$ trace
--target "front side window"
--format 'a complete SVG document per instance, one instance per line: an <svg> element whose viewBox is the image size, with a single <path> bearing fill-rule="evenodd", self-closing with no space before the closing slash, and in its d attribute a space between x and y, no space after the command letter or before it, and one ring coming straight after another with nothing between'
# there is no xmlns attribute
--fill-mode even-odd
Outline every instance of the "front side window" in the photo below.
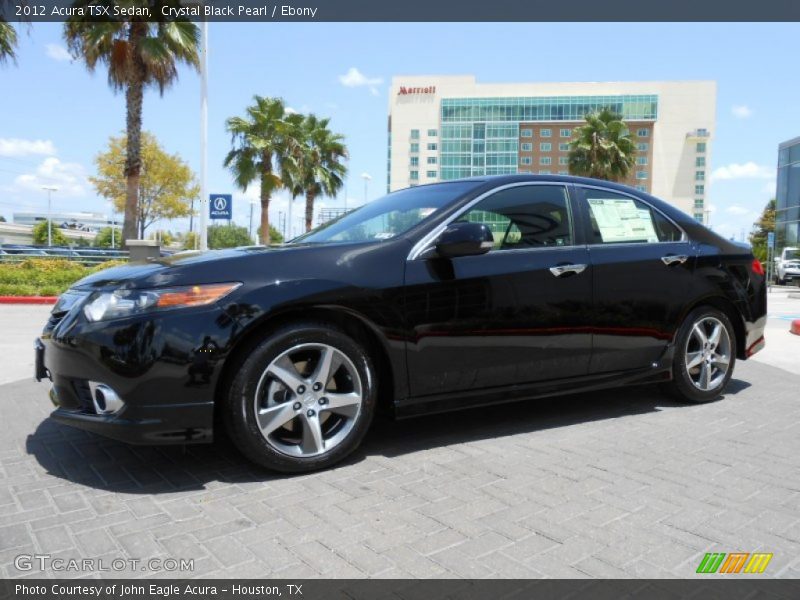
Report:
<svg viewBox="0 0 800 600"><path fill-rule="evenodd" d="M663 215L640 200L605 190L585 188L582 193L583 197L582 201L588 215L590 225L589 242L595 244L624 243L651 243L681 241L683 233Z"/></svg>
<svg viewBox="0 0 800 600"><path fill-rule="evenodd" d="M569 210L566 190L563 186L545 185L529 185L514 187L499 191L480 202L459 218L460 221L478 222L487 225L494 235L494 250L500 251L505 250L568 246L573 244L572 222Z"/></svg>

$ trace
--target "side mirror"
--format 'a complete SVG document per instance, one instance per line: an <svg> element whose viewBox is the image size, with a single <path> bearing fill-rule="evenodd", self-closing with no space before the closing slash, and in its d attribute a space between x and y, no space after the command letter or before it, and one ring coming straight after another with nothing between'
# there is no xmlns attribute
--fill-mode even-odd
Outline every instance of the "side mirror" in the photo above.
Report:
<svg viewBox="0 0 800 600"><path fill-rule="evenodd" d="M485 224L470 222L454 222L449 225L439 237L435 244L436 254L441 257L450 258L485 254L494 247L494 238L492 232Z"/></svg>

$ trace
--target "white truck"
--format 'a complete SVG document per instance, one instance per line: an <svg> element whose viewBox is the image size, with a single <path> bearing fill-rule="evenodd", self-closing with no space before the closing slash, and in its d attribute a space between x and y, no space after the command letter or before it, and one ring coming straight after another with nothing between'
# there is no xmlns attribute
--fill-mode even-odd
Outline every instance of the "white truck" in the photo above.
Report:
<svg viewBox="0 0 800 600"><path fill-rule="evenodd" d="M788 247L783 249L781 253L775 257L775 282L780 285L800 281L800 248L794 247Z"/></svg>

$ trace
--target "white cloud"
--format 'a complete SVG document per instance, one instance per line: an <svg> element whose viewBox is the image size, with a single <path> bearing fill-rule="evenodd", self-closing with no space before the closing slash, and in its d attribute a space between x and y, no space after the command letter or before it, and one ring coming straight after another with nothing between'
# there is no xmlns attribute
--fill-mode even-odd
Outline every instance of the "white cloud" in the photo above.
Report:
<svg viewBox="0 0 800 600"><path fill-rule="evenodd" d="M6 189L12 192L33 192L42 193L42 186L54 187L58 189L56 198L71 197L85 197L89 184L83 167L77 163L65 163L55 157L48 157L36 168L35 172L20 175L14 178L13 185Z"/></svg>
<svg viewBox="0 0 800 600"><path fill-rule="evenodd" d="M742 215L746 214L750 212L750 210L742 206L738 205L733 205L726 208L725 212L735 215Z"/></svg>
<svg viewBox="0 0 800 600"><path fill-rule="evenodd" d="M376 77L369 77L360 72L356 67L351 67L344 75L340 75L339 78L340 83L346 87L368 87L371 93L377 96L379 93L377 86L383 83L383 79Z"/></svg>
<svg viewBox="0 0 800 600"><path fill-rule="evenodd" d="M46 52L47 56L54 60L61 62L66 61L70 61L72 58L70 54L67 49L62 46L57 44L50 43L46 45Z"/></svg>
<svg viewBox="0 0 800 600"><path fill-rule="evenodd" d="M767 182L762 189L763 193L769 194L774 197L776 193L777 183L776 179L773 179Z"/></svg>
<svg viewBox="0 0 800 600"><path fill-rule="evenodd" d="M716 169L712 172L711 177L712 181L739 179L773 179L775 176L775 168L757 164L754 162L750 161L742 164L734 163Z"/></svg>
<svg viewBox="0 0 800 600"><path fill-rule="evenodd" d="M731 111L736 118L743 119L749 118L753 113L752 109L746 105L733 105Z"/></svg>
<svg viewBox="0 0 800 600"><path fill-rule="evenodd" d="M51 140L30 140L14 138L0 138L0 156L7 157L20 157L32 155L52 155L56 154L56 149Z"/></svg>

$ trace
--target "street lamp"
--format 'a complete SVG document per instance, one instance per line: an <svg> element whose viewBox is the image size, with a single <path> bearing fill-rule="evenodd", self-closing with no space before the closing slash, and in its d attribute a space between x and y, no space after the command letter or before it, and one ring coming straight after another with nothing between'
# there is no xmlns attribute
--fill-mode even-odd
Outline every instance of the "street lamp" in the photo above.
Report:
<svg viewBox="0 0 800 600"><path fill-rule="evenodd" d="M369 181L373 178L367 173L365 172L361 174L361 178L364 179L364 202L366 205L367 199L368 185Z"/></svg>
<svg viewBox="0 0 800 600"><path fill-rule="evenodd" d="M51 197L52 192L58 191L58 188L53 186L43 186L42 189L48 191L48 212L47 216L48 228L48 247L52 246L52 233L51 210L52 206Z"/></svg>
<svg viewBox="0 0 800 600"><path fill-rule="evenodd" d="M259 204L259 200L250 200L249 202L250 206L249 223L249 236L252 241L253 237L252 235L253 223L253 209L254 205Z"/></svg>
<svg viewBox="0 0 800 600"><path fill-rule="evenodd" d="M207 149L208 127L208 104L207 100L208 92L208 21L204 18L201 24L201 59L200 64L201 82L201 191L200 206L201 210L200 219L200 250L205 252L208 248L207 239L207 203L208 199L207 186Z"/></svg>

